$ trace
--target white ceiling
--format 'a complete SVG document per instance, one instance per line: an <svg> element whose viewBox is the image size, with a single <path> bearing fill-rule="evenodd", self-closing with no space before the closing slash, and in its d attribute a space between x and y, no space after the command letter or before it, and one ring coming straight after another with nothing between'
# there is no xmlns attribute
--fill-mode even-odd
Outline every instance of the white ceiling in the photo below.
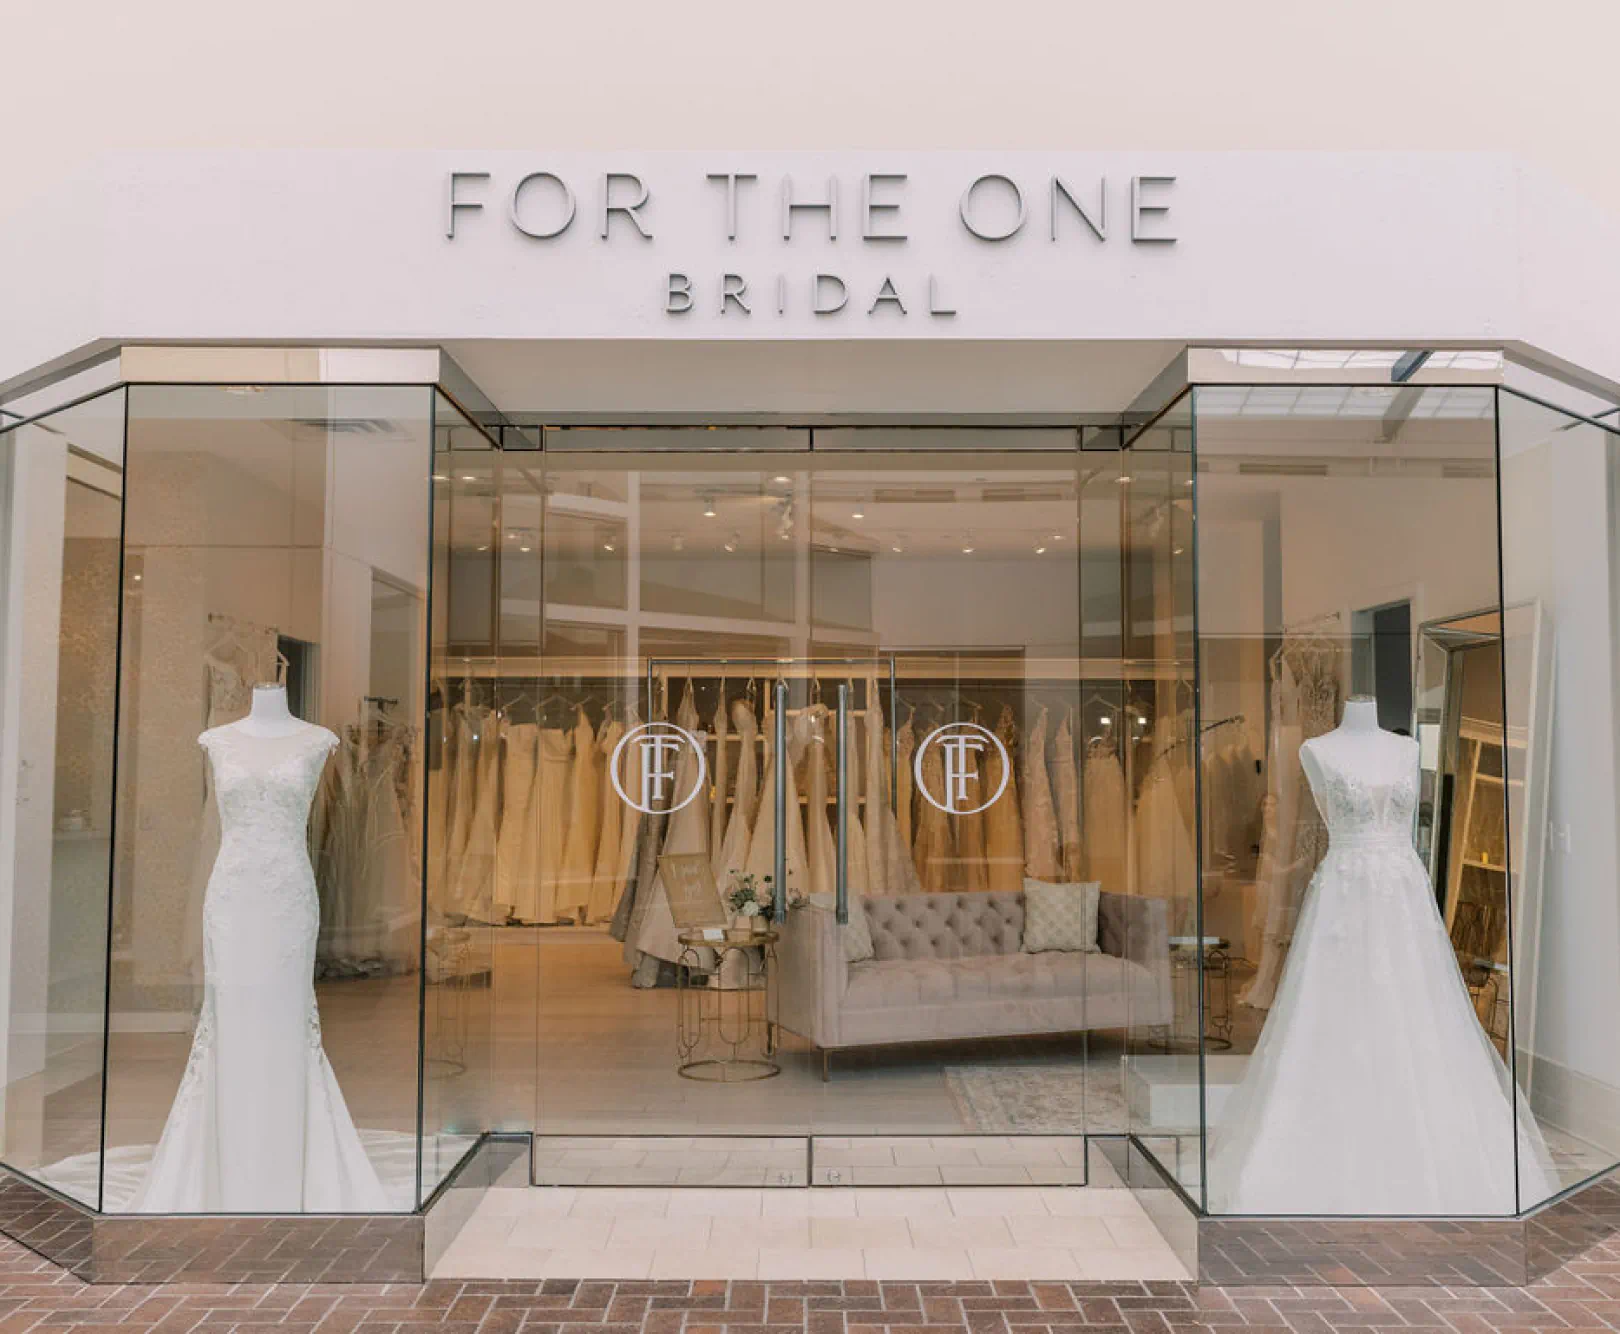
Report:
<svg viewBox="0 0 1620 1334"><path fill-rule="evenodd" d="M468 376L508 415L557 422L579 417L602 420L779 418L806 421L850 417L922 420L945 418L1098 418L1122 412L1182 349L1171 341L985 342L947 340L842 341L660 340L459 340L444 345Z"/></svg>

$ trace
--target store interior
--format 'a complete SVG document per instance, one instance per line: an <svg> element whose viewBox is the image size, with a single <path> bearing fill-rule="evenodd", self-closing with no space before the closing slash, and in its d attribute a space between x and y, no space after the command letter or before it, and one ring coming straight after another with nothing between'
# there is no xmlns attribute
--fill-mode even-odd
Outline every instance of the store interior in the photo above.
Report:
<svg viewBox="0 0 1620 1334"><path fill-rule="evenodd" d="M134 1209L187 1072L205 991L204 893L220 852L220 814L200 734L247 715L256 684L283 683L290 712L335 734L310 805L308 851L320 907L314 960L319 1042L392 1209L425 1200L485 1130L533 1131L536 1184L780 1185L1085 1184L1085 1136L1132 1134L1194 1202L1221 1195L1222 1116L1276 1007L1301 911L1329 841L1300 752L1361 700L1421 757L1414 840L1476 1028L1503 1075L1507 1193L1476 1211L1510 1214L1611 1164L1620 1145L1605 1071L1578 1051L1571 965L1592 873L1535 849L1571 790L1615 777L1584 772L1553 703L1553 635L1573 618L1568 552L1537 553L1536 536L1610 450L1488 387L1289 388L1217 385L1192 391L1140 430L1108 426L479 426L431 387L139 386L9 433L10 592L32 580L22 666L54 684L6 763L55 776L48 796L20 806L11 984L4 1161L94 1208ZM1533 1121L1555 1177L1514 1178L1515 1135ZM749 897L772 917L766 937L722 951L705 930L754 931ZM690 1025L729 994L749 997L727 1032ZM1375 1024L1369 977L1345 984L1342 1013ZM633 736L672 723L671 768ZM1036 942L1035 899L1075 912ZM1522 448L1497 447L1508 412L1520 413ZM1596 654L1567 637L1560 671Z"/></svg>

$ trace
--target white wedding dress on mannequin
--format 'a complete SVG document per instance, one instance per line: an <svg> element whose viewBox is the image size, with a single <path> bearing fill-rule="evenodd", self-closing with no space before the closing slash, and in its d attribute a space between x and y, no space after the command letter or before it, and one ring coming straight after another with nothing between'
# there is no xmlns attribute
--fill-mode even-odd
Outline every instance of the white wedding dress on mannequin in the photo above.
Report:
<svg viewBox="0 0 1620 1334"><path fill-rule="evenodd" d="M204 999L187 1066L147 1174L129 1209L139 1212L382 1212L392 1207L362 1146L322 1044L312 976L320 910L306 842L311 801L337 736L290 716L282 687L258 687L247 719L205 731L198 740L210 760L222 826L221 845L203 900Z"/></svg>
<svg viewBox="0 0 1620 1334"><path fill-rule="evenodd" d="M1556 1176L1539 1128L1473 1011L1424 867L1412 846L1420 764L1417 741L1379 730L1374 701L1350 700L1340 727L1301 746L1301 761L1330 833L1329 847L1308 889L1276 997L1256 1048L1212 1131L1207 1164L1210 1212L1245 1214L1500 1215L1516 1212L1515 1160L1525 1208L1554 1192Z"/></svg>

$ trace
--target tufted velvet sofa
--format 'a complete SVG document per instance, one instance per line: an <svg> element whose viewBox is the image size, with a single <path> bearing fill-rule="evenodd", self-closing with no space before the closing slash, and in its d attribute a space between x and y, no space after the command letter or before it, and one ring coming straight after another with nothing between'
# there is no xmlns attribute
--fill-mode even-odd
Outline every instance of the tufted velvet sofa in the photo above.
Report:
<svg viewBox="0 0 1620 1334"><path fill-rule="evenodd" d="M1015 892L947 892L852 900L851 911L865 911L875 951L875 958L848 964L832 910L808 905L790 912L777 953L781 1027L808 1039L825 1053L842 1049L899 1043L1058 1033L1171 1022L1167 904L1152 898L1102 893L1099 906L1099 953L1022 952L1023 894Z"/></svg>

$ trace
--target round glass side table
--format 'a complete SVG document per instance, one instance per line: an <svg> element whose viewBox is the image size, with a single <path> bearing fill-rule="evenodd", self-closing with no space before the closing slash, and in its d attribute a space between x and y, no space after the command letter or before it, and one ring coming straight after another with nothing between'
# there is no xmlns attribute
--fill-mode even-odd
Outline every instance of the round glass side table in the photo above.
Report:
<svg viewBox="0 0 1620 1334"><path fill-rule="evenodd" d="M720 939L711 939L700 930L681 931L677 938L681 948L677 981L677 1072L684 1078L708 1082L745 1082L773 1077L781 1072L776 1057L778 1008L775 947L780 937L776 931L752 932L727 929Z"/></svg>

